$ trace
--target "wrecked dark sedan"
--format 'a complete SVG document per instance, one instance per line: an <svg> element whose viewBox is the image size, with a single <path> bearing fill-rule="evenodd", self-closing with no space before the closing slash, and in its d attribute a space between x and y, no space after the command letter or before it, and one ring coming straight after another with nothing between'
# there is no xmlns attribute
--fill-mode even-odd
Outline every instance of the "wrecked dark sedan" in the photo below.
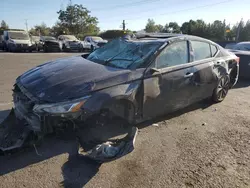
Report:
<svg viewBox="0 0 250 188"><path fill-rule="evenodd" d="M55 60L33 68L17 78L13 91L15 117L26 122L26 127L35 134L44 135L69 126L84 126L84 122L92 118L109 118L120 117L130 124L134 124L180 109L204 99L210 98L215 102L221 102L226 96L230 88L238 81L239 58L232 53L225 50L218 45L208 40L194 36L165 34L167 35L142 35L133 39L118 39L114 40L90 54Z"/></svg>

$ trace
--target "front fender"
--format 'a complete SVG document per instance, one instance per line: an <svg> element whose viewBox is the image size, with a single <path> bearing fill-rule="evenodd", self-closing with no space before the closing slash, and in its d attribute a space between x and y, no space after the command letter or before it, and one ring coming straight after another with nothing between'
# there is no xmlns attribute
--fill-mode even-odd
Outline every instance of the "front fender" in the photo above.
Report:
<svg viewBox="0 0 250 188"><path fill-rule="evenodd" d="M89 111L94 113L98 112L102 109L106 108L107 107L111 104L118 100L127 100L134 104L134 107L137 108L137 102L135 98L136 94L141 83L141 80L137 80L132 82L119 85L110 87L105 89L94 92L93 94L87 102L85 103L83 108L88 110Z"/></svg>

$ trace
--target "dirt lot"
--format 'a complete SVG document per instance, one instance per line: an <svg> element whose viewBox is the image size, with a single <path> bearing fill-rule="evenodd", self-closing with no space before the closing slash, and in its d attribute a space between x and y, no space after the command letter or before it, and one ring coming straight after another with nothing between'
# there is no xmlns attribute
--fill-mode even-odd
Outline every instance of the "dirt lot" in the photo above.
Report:
<svg viewBox="0 0 250 188"><path fill-rule="evenodd" d="M230 91L225 101L219 104L212 105L207 102L200 103L181 111L157 120L159 126L150 126L153 122L147 122L139 126L140 130L136 142L134 152L119 160L101 165L97 165L71 156L74 146L74 141L69 139L65 140L48 137L38 149L40 156L33 149L10 156L0 156L0 187L13 188L18 187L78 187L154 187L209 187L213 188L224 187L250 187L250 83L245 81L238 84ZM69 56L73 54L46 54L38 53L26 54L22 53L12 54L0 53L0 121L4 119L12 105L11 89L16 77L27 70L46 61L65 56Z"/></svg>

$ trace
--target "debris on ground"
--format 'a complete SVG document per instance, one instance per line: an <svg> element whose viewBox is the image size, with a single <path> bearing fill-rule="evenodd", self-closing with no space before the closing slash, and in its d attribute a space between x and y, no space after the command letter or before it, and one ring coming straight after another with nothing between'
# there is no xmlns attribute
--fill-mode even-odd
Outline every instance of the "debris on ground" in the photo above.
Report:
<svg viewBox="0 0 250 188"><path fill-rule="evenodd" d="M29 124L25 120L21 120L16 117L14 109L12 109L10 113L6 119L0 124L0 153L4 155L7 154L11 154L20 150L26 147L33 147L35 151L38 156L42 156L38 151L36 144L40 141L42 136L37 134L29 128ZM132 127L124 138L109 140L109 139L97 142L94 140L90 140L93 145L87 149L82 145L87 145L90 143L85 143L79 142L81 135L77 134L74 134L81 146L85 150L87 150L84 155L82 152L77 152L79 156L83 156L101 163L106 162L112 161L126 155L134 150L134 145L136 137L138 132L138 128ZM158 126L158 124L154 124L154 126ZM77 150L79 151L79 143Z"/></svg>
<svg viewBox="0 0 250 188"><path fill-rule="evenodd" d="M158 127L160 125L158 123L155 123L151 125L154 126Z"/></svg>
<svg viewBox="0 0 250 188"><path fill-rule="evenodd" d="M6 119L0 124L0 153L4 154L10 152L15 151L23 147L23 146L27 146L29 141L28 138L29 138L31 134L31 130L28 127L26 123L26 122L19 120L16 118L13 108L10 113Z"/></svg>
<svg viewBox="0 0 250 188"><path fill-rule="evenodd" d="M204 122L203 124L202 122L202 126L204 126L208 124Z"/></svg>
<svg viewBox="0 0 250 188"><path fill-rule="evenodd" d="M117 159L130 153L134 150L134 145L136 137L138 132L138 128L134 127L132 127L130 132L123 138L116 140L110 141L112 140L97 145L93 148L88 151L79 151L78 149L78 155L81 156L86 157L100 163L109 162ZM78 146L80 146L81 147L79 143Z"/></svg>

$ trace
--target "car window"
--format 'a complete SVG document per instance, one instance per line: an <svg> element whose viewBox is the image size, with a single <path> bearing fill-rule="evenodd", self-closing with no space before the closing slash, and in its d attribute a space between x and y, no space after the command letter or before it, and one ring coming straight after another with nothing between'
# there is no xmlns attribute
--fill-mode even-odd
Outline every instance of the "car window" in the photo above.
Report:
<svg viewBox="0 0 250 188"><path fill-rule="evenodd" d="M179 42L178 42L171 44L164 49L157 58L156 61L157 68L162 68L169 67L182 64L188 63L188 50L187 41L181 41Z"/></svg>
<svg viewBox="0 0 250 188"><path fill-rule="evenodd" d="M211 57L210 44L205 42L197 41L191 41L193 51L194 55L194 60L196 61L209 58Z"/></svg>
<svg viewBox="0 0 250 188"><path fill-rule="evenodd" d="M90 42L90 38L89 37L85 39L87 40L85 41Z"/></svg>
<svg viewBox="0 0 250 188"><path fill-rule="evenodd" d="M238 45L237 43L233 49L236 50L249 51L250 51L250 44L245 44L247 43L243 44L245 43L239 43Z"/></svg>
<svg viewBox="0 0 250 188"><path fill-rule="evenodd" d="M218 50L216 46L212 45L211 46L210 44L211 48L212 57L214 57Z"/></svg>

